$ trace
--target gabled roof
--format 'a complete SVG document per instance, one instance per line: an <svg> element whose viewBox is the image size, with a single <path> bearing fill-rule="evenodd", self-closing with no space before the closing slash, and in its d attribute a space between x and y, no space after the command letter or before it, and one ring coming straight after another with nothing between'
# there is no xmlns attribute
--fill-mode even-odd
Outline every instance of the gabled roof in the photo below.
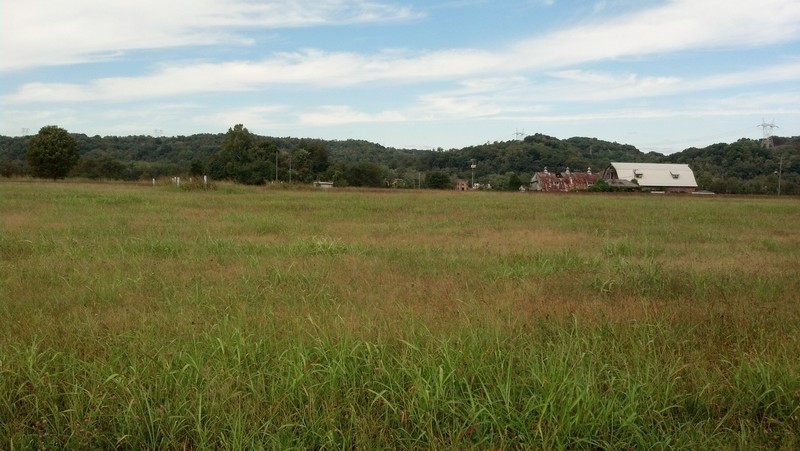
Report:
<svg viewBox="0 0 800 451"><path fill-rule="evenodd" d="M697 183L693 172L687 164L632 163L626 163L612 162L611 165L616 172L618 179L631 181L635 179L639 186L652 187L697 187Z"/></svg>
<svg viewBox="0 0 800 451"><path fill-rule="evenodd" d="M600 175L596 173L570 172L559 173L547 172L536 172L531 180L531 185L534 190L547 191L569 191L586 189L597 181Z"/></svg>

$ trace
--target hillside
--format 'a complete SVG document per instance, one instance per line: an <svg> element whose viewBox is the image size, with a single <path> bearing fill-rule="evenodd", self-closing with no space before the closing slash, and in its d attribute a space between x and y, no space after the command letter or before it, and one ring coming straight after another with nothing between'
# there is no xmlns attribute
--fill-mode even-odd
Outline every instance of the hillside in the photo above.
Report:
<svg viewBox="0 0 800 451"><path fill-rule="evenodd" d="M534 173L545 168L601 171L612 161L668 162L689 164L696 173L700 188L723 193L765 194L776 193L780 170L781 192L787 194L800 194L800 137L774 137L775 149L763 149L758 140L743 139L731 144L719 143L701 149L692 148L666 156L655 152L643 153L633 146L586 137L574 137L564 140L537 133L522 140L500 141L457 149L443 150L396 149L361 140L314 141L323 143L328 155L328 169L323 172L295 174L293 180L308 181L318 178L332 178L357 165L370 165L386 179L403 181L400 186L417 186L415 181L432 172L444 173L453 178L471 179L470 163L475 162L475 181L503 188L526 182ZM120 137L110 136L104 137L75 134L82 158L73 171L74 176L131 180L187 173L193 168L207 168L211 157L220 150L225 133L169 137L135 136ZM23 175L27 173L25 162L27 137L0 137L0 175L7 176ZM279 165L309 140L287 137L262 137L258 140L269 142L283 159Z"/></svg>
<svg viewBox="0 0 800 451"><path fill-rule="evenodd" d="M781 192L785 194L800 194L800 137L773 137L774 148L768 149L762 147L760 140L742 139L731 144L719 143L701 149L691 148L661 158L664 162L689 164L695 173L699 185L704 189L722 193L757 194L773 194L777 192L779 175L781 180Z"/></svg>

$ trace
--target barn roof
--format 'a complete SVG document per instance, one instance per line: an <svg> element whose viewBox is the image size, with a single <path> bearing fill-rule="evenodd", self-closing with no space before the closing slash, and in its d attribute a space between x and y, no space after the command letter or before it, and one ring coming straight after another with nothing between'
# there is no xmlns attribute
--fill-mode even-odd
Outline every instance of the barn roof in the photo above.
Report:
<svg viewBox="0 0 800 451"><path fill-rule="evenodd" d="M639 186L652 187L697 187L697 183L693 172L687 164L634 163L628 163L612 162L611 165L616 172L618 180L636 180Z"/></svg>
<svg viewBox="0 0 800 451"><path fill-rule="evenodd" d="M531 180L531 184L536 186L535 190L546 191L569 191L585 189L597 182L599 174L588 172L571 172L567 171L563 173L557 172L545 172L536 172Z"/></svg>

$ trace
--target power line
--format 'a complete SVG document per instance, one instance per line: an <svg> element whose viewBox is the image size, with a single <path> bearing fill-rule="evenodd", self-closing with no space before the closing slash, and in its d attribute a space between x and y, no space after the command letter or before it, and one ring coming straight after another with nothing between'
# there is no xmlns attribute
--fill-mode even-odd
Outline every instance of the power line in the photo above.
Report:
<svg viewBox="0 0 800 451"><path fill-rule="evenodd" d="M773 134L774 128L780 128L774 123L774 119L771 123L767 123L762 119L762 123L756 126L763 128L763 135L761 143L761 147L769 149L774 147L773 140Z"/></svg>

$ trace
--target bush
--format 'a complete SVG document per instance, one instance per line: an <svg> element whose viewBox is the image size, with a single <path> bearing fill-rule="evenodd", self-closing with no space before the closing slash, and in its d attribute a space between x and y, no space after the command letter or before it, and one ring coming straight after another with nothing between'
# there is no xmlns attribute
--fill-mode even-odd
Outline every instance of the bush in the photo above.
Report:
<svg viewBox="0 0 800 451"><path fill-rule="evenodd" d="M428 188L433 189L449 189L453 188L453 183L449 175L442 171L432 171L426 178L426 183Z"/></svg>

